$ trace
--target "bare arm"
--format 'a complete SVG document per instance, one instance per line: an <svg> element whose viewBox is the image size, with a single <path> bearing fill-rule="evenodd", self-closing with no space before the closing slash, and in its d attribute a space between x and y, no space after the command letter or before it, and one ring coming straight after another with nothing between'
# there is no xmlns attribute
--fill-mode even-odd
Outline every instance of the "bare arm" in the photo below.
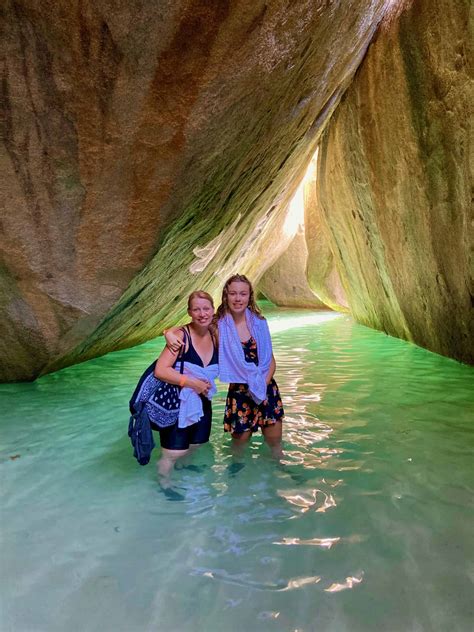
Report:
<svg viewBox="0 0 474 632"><path fill-rule="evenodd" d="M183 344L183 338L179 335L180 331L180 327L174 326L164 331L164 335L165 339L167 348L172 352L178 352Z"/></svg>
<svg viewBox="0 0 474 632"><path fill-rule="evenodd" d="M275 359L273 353L272 356L269 369L266 379L267 384L270 384L273 378L276 368L276 364Z"/></svg>
<svg viewBox="0 0 474 632"><path fill-rule="evenodd" d="M181 328L177 326L174 326L164 331L164 335L167 347L170 351L175 352L179 351L183 344L183 340L180 334ZM218 329L216 325L212 325L210 328L211 333L213 337L215 345L218 346Z"/></svg>
<svg viewBox="0 0 474 632"><path fill-rule="evenodd" d="M197 393L207 395L210 386L209 382L196 378L190 375L183 375L172 367L177 358L178 352L172 352L166 347L165 347L157 360L154 371L154 375L159 379L175 385L185 386L191 388Z"/></svg>

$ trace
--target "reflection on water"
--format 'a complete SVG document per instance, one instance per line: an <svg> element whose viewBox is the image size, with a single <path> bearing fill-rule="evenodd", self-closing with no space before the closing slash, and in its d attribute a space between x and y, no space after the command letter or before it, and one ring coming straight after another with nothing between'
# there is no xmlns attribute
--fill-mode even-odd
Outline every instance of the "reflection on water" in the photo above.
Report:
<svg viewBox="0 0 474 632"><path fill-rule="evenodd" d="M284 460L276 465L259 436L254 437L240 468L235 469L228 436L221 433L224 388L216 400L212 443L201 449L192 463L174 473L175 488L184 501L173 502L158 491L153 464L141 469L133 459L126 434L127 400L139 375L161 348L161 339L74 367L31 383L0 386L2 409L2 566L4 577L1 629L14 631L113 630L227 631L250 630L300 631L470 630L472 626L471 594L472 564L472 369L353 323L349 318L331 313L278 310L270 315L278 366L277 377L285 403Z"/></svg>

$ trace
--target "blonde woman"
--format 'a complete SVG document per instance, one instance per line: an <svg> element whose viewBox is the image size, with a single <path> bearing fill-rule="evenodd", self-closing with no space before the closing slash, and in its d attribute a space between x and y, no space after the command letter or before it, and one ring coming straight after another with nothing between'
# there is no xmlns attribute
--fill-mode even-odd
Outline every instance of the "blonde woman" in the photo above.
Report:
<svg viewBox="0 0 474 632"><path fill-rule="evenodd" d="M152 424L152 428L160 432L161 456L157 465L161 483L164 488L169 487L169 475L177 460L188 455L198 447L208 442L210 437L212 417L211 400L216 390L214 382L218 372L218 354L217 341L213 331L214 306L212 297L205 291L196 291L191 293L188 299L188 311L191 321L181 328L174 328L179 344L175 346L175 350L165 347L156 362L154 374L158 379L181 386L179 419L172 427L158 428ZM175 368L184 361L184 369L182 374ZM178 357L178 351L183 347L182 353Z"/></svg>

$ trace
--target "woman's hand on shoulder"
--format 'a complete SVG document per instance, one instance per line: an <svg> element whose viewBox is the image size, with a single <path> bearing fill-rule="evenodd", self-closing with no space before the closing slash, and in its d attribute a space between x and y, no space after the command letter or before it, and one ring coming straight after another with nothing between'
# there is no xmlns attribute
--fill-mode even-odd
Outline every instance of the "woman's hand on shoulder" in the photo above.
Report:
<svg viewBox="0 0 474 632"><path fill-rule="evenodd" d="M174 353L178 352L184 344L182 333L180 328L173 327L173 328L166 330L164 334L165 339L167 348Z"/></svg>

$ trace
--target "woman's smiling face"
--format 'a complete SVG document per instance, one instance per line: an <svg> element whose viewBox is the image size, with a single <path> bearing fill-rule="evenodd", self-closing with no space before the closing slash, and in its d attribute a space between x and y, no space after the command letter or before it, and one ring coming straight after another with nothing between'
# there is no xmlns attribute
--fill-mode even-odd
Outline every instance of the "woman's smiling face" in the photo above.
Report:
<svg viewBox="0 0 474 632"><path fill-rule="evenodd" d="M239 281L234 281L228 286L227 293L227 300L230 312L233 314L239 314L245 311L248 306L250 297L250 289L247 283Z"/></svg>
<svg viewBox="0 0 474 632"><path fill-rule="evenodd" d="M212 305L208 299L196 297L192 299L190 307L188 310L188 313L191 318L193 323L202 327L208 327L212 322L214 314L214 309Z"/></svg>

